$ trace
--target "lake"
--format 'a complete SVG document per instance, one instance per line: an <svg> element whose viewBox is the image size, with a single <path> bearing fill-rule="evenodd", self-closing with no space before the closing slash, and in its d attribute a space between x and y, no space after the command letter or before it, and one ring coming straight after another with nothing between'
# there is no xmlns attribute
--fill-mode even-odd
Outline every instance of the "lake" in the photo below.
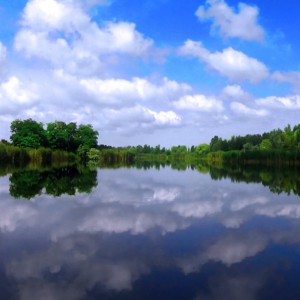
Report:
<svg viewBox="0 0 300 300"><path fill-rule="evenodd" d="M300 299L300 216L299 179L297 170L277 170L250 168L211 168L203 166L176 168L158 166L145 168L89 169L70 167L50 170L18 170L0 177L0 299L71 299L247 299Z"/></svg>

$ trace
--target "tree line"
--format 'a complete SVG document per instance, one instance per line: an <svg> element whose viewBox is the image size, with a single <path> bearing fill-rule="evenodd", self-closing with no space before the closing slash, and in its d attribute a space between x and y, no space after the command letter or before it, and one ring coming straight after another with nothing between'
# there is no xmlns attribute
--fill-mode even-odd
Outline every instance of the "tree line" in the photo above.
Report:
<svg viewBox="0 0 300 300"><path fill-rule="evenodd" d="M3 147L5 143L10 143L4 141L0 142L0 161L13 162L23 160L29 160L25 157L29 154L31 161L40 159L42 162L53 161L54 155L54 151L62 151L56 154L58 160L65 159L66 155L61 152L72 153L83 162L89 160L96 163L100 161L107 163L129 163L138 161L155 160L160 161L204 159L215 161L241 162L250 161L271 161L300 163L300 124L292 127L288 125L283 129L277 129L261 134L248 134L244 136L233 136L229 139L223 139L218 136L214 136L211 140L209 144L202 144L195 146L188 147L184 145L179 145L168 148L157 145L156 146L144 145L121 147L114 147L107 145L98 145L98 140L99 132L93 129L92 125L78 125L74 122L68 123L57 121L45 125L28 118L27 120L16 120L11 123L11 140L13 148L7 149ZM29 149L38 149L34 152ZM47 151L53 151L49 154Z"/></svg>
<svg viewBox="0 0 300 300"><path fill-rule="evenodd" d="M212 152L221 151L242 150L246 151L251 150L277 150L296 151L300 150L300 123L292 128L289 124L282 130L277 129L261 134L249 134L245 136L233 136L229 139L223 139L215 135L211 140L209 146L209 151Z"/></svg>
<svg viewBox="0 0 300 300"><path fill-rule="evenodd" d="M244 136L233 136L229 139L223 139L219 136L215 136L211 139L209 144L204 143L188 147L184 145L173 146L169 148L161 147L160 145L152 146L146 144L142 145L123 147L115 147L104 145L99 145L98 150L110 150L121 151L134 154L154 154L177 155L182 155L191 153L199 155L205 155L211 152L225 151L231 151L235 150L239 151L262 150L270 151L271 150L281 150L294 152L300 150L300 124L293 127L293 129L289 124L283 129L277 129L261 134L248 134Z"/></svg>
<svg viewBox="0 0 300 300"><path fill-rule="evenodd" d="M160 145L152 146L147 144L143 145L132 146L122 147L114 147L102 144L97 147L101 151L113 150L118 151L122 151L134 154L164 154L168 155L175 154L181 155L182 154L186 154L190 152L194 152L196 147L192 146L191 148L184 145L182 145L172 146L171 148L161 147Z"/></svg>

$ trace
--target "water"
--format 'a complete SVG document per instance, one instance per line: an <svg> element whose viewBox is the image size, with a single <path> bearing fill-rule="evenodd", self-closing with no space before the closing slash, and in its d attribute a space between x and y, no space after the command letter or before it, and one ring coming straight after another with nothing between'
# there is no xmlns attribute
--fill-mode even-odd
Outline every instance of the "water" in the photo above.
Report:
<svg viewBox="0 0 300 300"><path fill-rule="evenodd" d="M73 299L272 299L300 299L300 200L298 195L298 179L296 171L238 170L216 170L197 166L200 171L189 169L178 171L168 167L157 169L145 169L128 168L91 170L70 168L39 171L19 171L0 177L0 299Z"/></svg>

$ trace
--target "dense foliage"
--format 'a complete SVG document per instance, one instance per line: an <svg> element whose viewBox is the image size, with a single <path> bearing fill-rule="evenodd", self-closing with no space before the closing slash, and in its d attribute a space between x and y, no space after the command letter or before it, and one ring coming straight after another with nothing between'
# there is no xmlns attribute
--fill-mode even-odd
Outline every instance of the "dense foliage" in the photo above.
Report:
<svg viewBox="0 0 300 300"><path fill-rule="evenodd" d="M26 120L16 120L11 123L11 132L12 134L10 138L14 146L22 148L32 148L36 149L42 147L54 150L62 150L72 152L76 152L80 147L87 150L93 147L96 147L99 133L90 125L77 125L76 123L72 122L68 124L60 121L56 121L52 123L48 123L45 130L43 124L30 119Z"/></svg>
<svg viewBox="0 0 300 300"><path fill-rule="evenodd" d="M11 136L11 140L14 146L17 146L23 148L37 148L41 147L46 146L47 141L45 132L42 124L30 119L22 121L20 120L16 120L12 122L10 127L12 135Z"/></svg>

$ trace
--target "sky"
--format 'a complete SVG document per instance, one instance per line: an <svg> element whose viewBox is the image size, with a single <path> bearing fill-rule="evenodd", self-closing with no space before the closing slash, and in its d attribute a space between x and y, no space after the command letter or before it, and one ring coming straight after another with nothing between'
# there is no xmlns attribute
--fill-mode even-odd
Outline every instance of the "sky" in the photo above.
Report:
<svg viewBox="0 0 300 300"><path fill-rule="evenodd" d="M9 140L11 122L16 119L33 119L44 124L57 121L91 124L99 133L99 144L122 146L144 144L168 146L183 144L190 146L208 142L215 135L225 138L252 133L262 133L270 130L300 123L300 47L298 14L300 3L290 0L284 2L275 0L243 2L232 0L177 0L0 0L0 137Z"/></svg>

